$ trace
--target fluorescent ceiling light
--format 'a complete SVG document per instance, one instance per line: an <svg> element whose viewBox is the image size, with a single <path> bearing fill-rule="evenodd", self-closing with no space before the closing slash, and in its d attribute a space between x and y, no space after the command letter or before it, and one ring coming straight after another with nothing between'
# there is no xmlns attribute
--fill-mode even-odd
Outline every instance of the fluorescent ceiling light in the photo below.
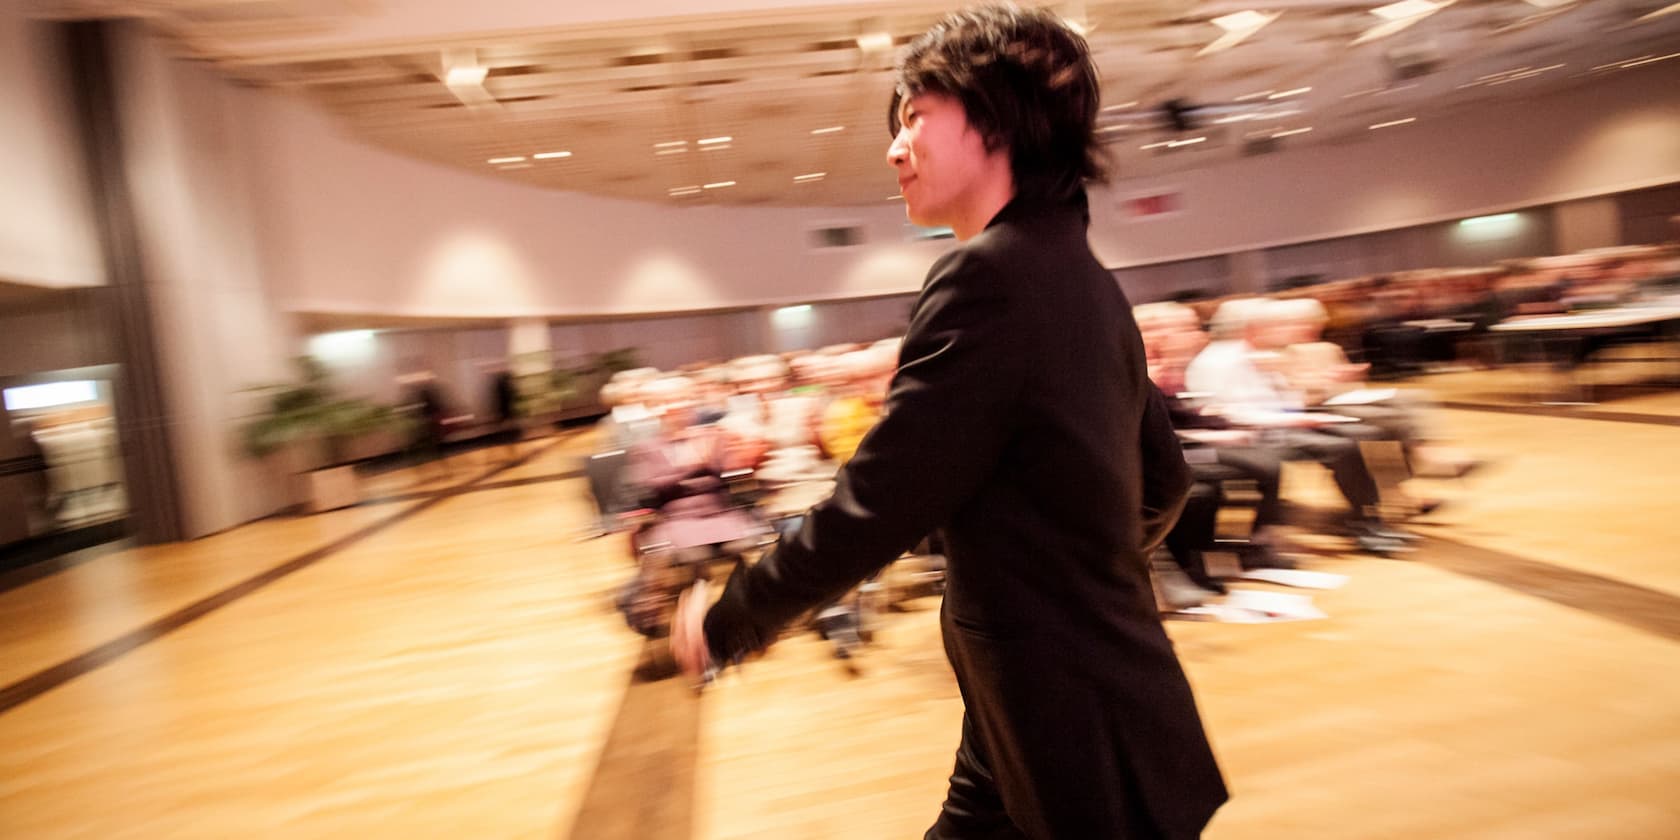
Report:
<svg viewBox="0 0 1680 840"><path fill-rule="evenodd" d="M1275 91L1269 89L1262 91L1255 92L1235 97L1234 101L1241 102L1268 97Z"/></svg>
<svg viewBox="0 0 1680 840"><path fill-rule="evenodd" d="M506 156L504 157L498 157L487 159L487 163L494 165L513 164L527 161L525 156Z"/></svg>
<svg viewBox="0 0 1680 840"><path fill-rule="evenodd" d="M859 48L866 52L883 52L891 49L893 45L893 39L890 33L882 31L860 34L856 40Z"/></svg>
<svg viewBox="0 0 1680 840"><path fill-rule="evenodd" d="M794 182L807 182L821 180L826 176L826 172L816 172L793 176Z"/></svg>
<svg viewBox="0 0 1680 840"><path fill-rule="evenodd" d="M1380 129L1413 123L1418 118L1412 117L1370 125L1369 129L1373 130Z"/></svg>
<svg viewBox="0 0 1680 840"><path fill-rule="evenodd" d="M445 79L446 85L452 88L459 87L481 86L487 76L487 68L476 66L458 66L448 69Z"/></svg>
<svg viewBox="0 0 1680 840"><path fill-rule="evenodd" d="M822 135L838 133L844 131L845 126L833 126L810 130L812 135Z"/></svg>
<svg viewBox="0 0 1680 840"><path fill-rule="evenodd" d="M703 191L699 185L690 185L688 186L676 187L670 188L669 192L671 196L676 197L698 194Z"/></svg>
<svg viewBox="0 0 1680 840"><path fill-rule="evenodd" d="M676 154L683 154L689 151L685 148L670 148L655 151L656 156L662 156Z"/></svg>
<svg viewBox="0 0 1680 840"><path fill-rule="evenodd" d="M705 138L697 141L698 145L706 146L713 145L731 143L733 138L730 136L720 136L718 137Z"/></svg>
<svg viewBox="0 0 1680 840"><path fill-rule="evenodd" d="M704 189L714 189L730 187L736 185L737 181L730 180L728 181L724 181L704 184L702 185Z"/></svg>
<svg viewBox="0 0 1680 840"><path fill-rule="evenodd" d="M1271 135L1274 139L1298 135L1311 132L1314 129L1311 127L1300 128L1276 132Z"/></svg>
<svg viewBox="0 0 1680 840"><path fill-rule="evenodd" d="M1267 97L1268 100L1276 100L1304 94L1312 91L1313 87L1308 86L1298 88L1270 94Z"/></svg>
<svg viewBox="0 0 1680 840"><path fill-rule="evenodd" d="M885 201L899 201L904 199L902 194L889 195L891 196L886 197Z"/></svg>
<svg viewBox="0 0 1680 840"><path fill-rule="evenodd" d="M672 141L659 142L654 144L654 148L663 148L686 147L688 140L676 140Z"/></svg>
<svg viewBox="0 0 1680 840"><path fill-rule="evenodd" d="M1253 31L1263 27L1272 21L1276 15L1269 15L1251 10L1247 10L1213 18L1210 22L1227 32Z"/></svg>
<svg viewBox="0 0 1680 840"><path fill-rule="evenodd" d="M1181 140L1168 141L1167 148L1176 148L1205 142L1207 138L1203 136Z"/></svg>
<svg viewBox="0 0 1680 840"><path fill-rule="evenodd" d="M1524 0L1529 4L1539 8L1546 9L1556 8L1576 2L1576 0Z"/></svg>
<svg viewBox="0 0 1680 840"><path fill-rule="evenodd" d="M533 159L542 160L569 158L573 154L569 151L557 151L553 152L544 152L533 155Z"/></svg>
<svg viewBox="0 0 1680 840"><path fill-rule="evenodd" d="M1425 0L1401 0L1373 9L1370 13L1389 21L1397 21L1417 17L1434 13L1447 4L1439 4Z"/></svg>
<svg viewBox="0 0 1680 840"><path fill-rule="evenodd" d="M1403 31L1439 11L1453 4L1457 0L1445 0L1437 3L1426 0L1403 0L1372 10L1372 14L1384 19L1384 22L1370 28L1353 40L1352 45L1358 45L1385 38Z"/></svg>

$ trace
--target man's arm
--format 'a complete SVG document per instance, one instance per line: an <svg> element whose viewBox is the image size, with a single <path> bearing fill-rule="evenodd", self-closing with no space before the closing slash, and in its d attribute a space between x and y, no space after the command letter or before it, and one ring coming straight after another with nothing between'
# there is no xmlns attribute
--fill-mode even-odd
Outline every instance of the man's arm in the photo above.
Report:
<svg viewBox="0 0 1680 840"><path fill-rule="evenodd" d="M972 254L959 250L937 262L912 320L883 419L864 439L838 478L834 495L811 510L802 527L749 569L738 571L704 621L705 640L713 661L722 663L768 646L781 626L812 606L836 597L898 556L965 502L990 472L1011 433L1016 416L1015 405L1024 380L1023 325L1013 320L1007 298L1009 278L998 276Z"/></svg>

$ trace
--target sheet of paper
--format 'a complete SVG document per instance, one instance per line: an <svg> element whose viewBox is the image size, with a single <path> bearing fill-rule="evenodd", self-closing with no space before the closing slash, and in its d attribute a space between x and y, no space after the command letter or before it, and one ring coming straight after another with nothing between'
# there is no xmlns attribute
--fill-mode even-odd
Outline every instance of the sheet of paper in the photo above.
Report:
<svg viewBox="0 0 1680 840"><path fill-rule="evenodd" d="M1327 614L1315 606L1309 596L1251 590L1232 590L1221 602L1183 609L1171 615L1187 619L1216 621L1224 623L1267 623L1328 618Z"/></svg>
<svg viewBox="0 0 1680 840"><path fill-rule="evenodd" d="M1329 406L1348 405L1365 405L1392 400L1397 394L1397 388L1365 388L1346 392L1336 395L1324 400L1323 405Z"/></svg>
<svg viewBox="0 0 1680 840"><path fill-rule="evenodd" d="M1315 571L1287 569L1254 569L1244 571L1239 577L1246 580L1251 580L1305 589L1328 590L1338 589L1348 581L1347 575Z"/></svg>

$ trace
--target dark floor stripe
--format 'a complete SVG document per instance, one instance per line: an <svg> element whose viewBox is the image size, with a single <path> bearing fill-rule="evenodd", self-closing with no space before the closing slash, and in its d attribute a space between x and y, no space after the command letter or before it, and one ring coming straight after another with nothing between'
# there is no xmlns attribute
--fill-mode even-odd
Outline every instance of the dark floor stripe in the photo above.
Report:
<svg viewBox="0 0 1680 840"><path fill-rule="evenodd" d="M7 592L130 546L130 541L125 539L132 531L125 517L110 521L42 536L0 551L0 594Z"/></svg>
<svg viewBox="0 0 1680 840"><path fill-rule="evenodd" d="M420 503L360 529L329 544L293 558L146 624L77 656L40 671L0 689L0 714L109 663L138 648L179 629L395 525L405 521L505 471L521 465L558 444L556 440L521 457L491 469L472 481L440 490Z"/></svg>
<svg viewBox="0 0 1680 840"><path fill-rule="evenodd" d="M700 698L683 677L665 677L658 666L669 662L663 641L644 643L641 666L633 675L599 759L588 790L567 837L577 840L687 840L692 834L700 719Z"/></svg>
<svg viewBox="0 0 1680 840"><path fill-rule="evenodd" d="M1436 536L1430 538L1414 553L1405 556L1453 573L1486 581L1502 587L1605 618L1675 641L1680 641L1680 597L1664 592L1596 574L1520 557Z"/></svg>
<svg viewBox="0 0 1680 840"><path fill-rule="evenodd" d="M1442 407L1462 410L1585 420L1592 420L1666 426L1680 426L1680 417L1641 413L1590 410L1565 406L1500 404L1449 400L1439 403Z"/></svg>
<svg viewBox="0 0 1680 840"><path fill-rule="evenodd" d="M472 493L526 486L536 484L568 480L583 477L585 472L579 470L551 473L522 478L476 484L460 491L464 493ZM414 491L369 498L361 501L360 505L375 505L408 502L426 498L438 491Z"/></svg>

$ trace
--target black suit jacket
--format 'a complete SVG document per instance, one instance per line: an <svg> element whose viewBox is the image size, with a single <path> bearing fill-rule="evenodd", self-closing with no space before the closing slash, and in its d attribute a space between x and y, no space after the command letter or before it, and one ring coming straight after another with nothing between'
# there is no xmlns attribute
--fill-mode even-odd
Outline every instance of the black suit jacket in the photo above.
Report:
<svg viewBox="0 0 1680 840"><path fill-rule="evenodd" d="M895 558L935 527L943 528L950 563L941 629L971 720L1012 821L1033 837L1109 838L1124 814L1141 812L1167 836L1195 836L1226 795L1185 678L1156 612L1145 556L1171 525L1192 482L1160 396L1146 377L1142 345L1126 298L1087 246L1084 196L1067 205L1013 201L978 235L934 264L915 309L883 417L840 474L834 496L814 508L801 527L751 569L735 575L704 623L713 658L726 662L767 645L781 626L806 610L839 594Z"/></svg>

